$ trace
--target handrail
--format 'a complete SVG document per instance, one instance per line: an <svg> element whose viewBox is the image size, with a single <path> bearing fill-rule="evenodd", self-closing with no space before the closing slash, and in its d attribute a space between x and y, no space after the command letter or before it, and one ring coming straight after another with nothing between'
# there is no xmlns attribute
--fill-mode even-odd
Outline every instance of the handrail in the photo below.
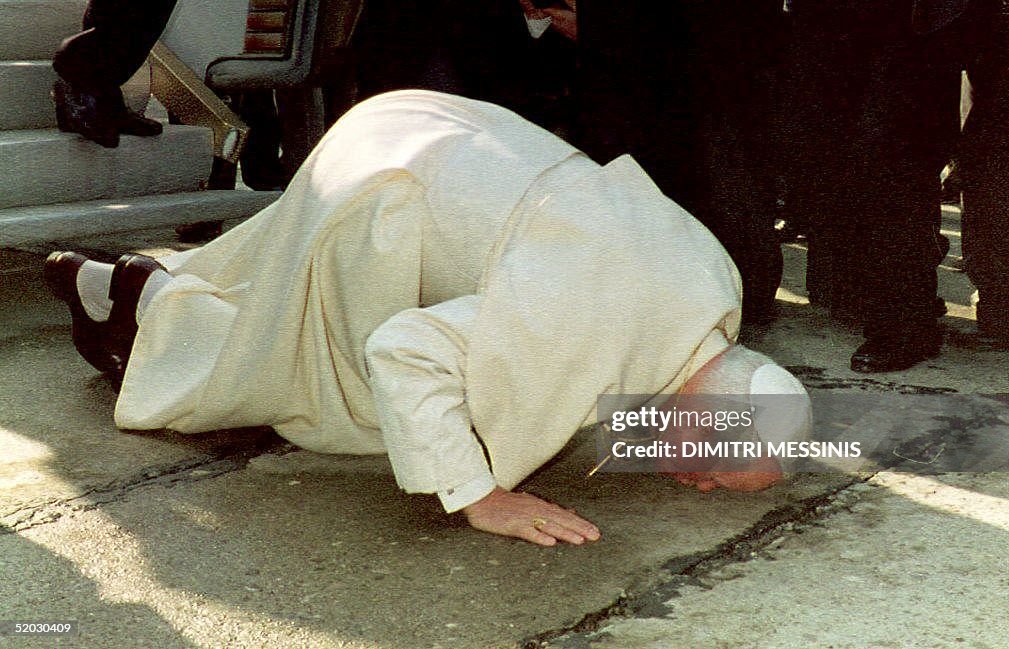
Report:
<svg viewBox="0 0 1009 649"><path fill-rule="evenodd" d="M152 76L151 91L166 108L184 124L206 126L214 132L214 155L232 163L237 163L250 128L174 54L169 48L159 41L152 50L149 58L152 64Z"/></svg>

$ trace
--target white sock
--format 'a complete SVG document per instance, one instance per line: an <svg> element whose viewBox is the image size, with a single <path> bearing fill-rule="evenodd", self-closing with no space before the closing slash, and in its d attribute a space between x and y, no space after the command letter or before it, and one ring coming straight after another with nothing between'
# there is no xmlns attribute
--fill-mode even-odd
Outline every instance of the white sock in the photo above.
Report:
<svg viewBox="0 0 1009 649"><path fill-rule="evenodd" d="M111 280L113 265L88 260L83 263L78 272L76 279L77 290L83 307L89 317L96 321L104 321L108 319L113 302L108 297Z"/></svg>
<svg viewBox="0 0 1009 649"><path fill-rule="evenodd" d="M166 286L174 277L166 271L158 269L153 272L148 278L142 290L138 300L135 317L138 324L141 320L143 313L154 297L156 293Z"/></svg>

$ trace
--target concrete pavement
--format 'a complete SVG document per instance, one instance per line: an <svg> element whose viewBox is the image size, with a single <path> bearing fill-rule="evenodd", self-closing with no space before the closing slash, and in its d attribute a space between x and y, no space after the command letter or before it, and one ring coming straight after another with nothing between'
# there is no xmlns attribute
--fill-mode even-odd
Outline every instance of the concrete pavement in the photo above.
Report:
<svg viewBox="0 0 1009 649"><path fill-rule="evenodd" d="M165 647L794 647L1009 647L1005 618L1009 580L1004 561L1009 543L1009 476L1003 473L920 476L890 473L871 475L804 475L761 493L700 495L660 475L585 475L594 460L591 439L582 436L525 488L572 507L602 527L604 539L589 547L540 548L472 531L459 516L445 517L431 498L399 494L386 459L317 455L290 447L266 428L191 436L116 431L111 422L114 391L77 356L69 339L69 318L40 285L44 245L32 251L0 251L0 551L0 620L79 621L79 635L65 639L0 637L0 646ZM781 321L749 342L794 369L810 387L821 390L903 392L939 387L966 393L1009 392L1009 366L1005 352L975 352L959 343L972 326L967 281L947 267L941 271L952 345L936 360L904 373L866 377L845 369L858 337L803 302L801 246L788 246ZM168 232L73 242L75 247L108 252L176 246ZM957 234L957 213L948 209L945 229ZM960 252L954 235L951 262Z"/></svg>

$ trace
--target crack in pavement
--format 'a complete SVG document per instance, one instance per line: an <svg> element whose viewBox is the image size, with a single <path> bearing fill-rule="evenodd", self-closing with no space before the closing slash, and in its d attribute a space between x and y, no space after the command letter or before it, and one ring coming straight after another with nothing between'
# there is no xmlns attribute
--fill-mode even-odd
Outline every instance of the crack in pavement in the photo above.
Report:
<svg viewBox="0 0 1009 649"><path fill-rule="evenodd" d="M959 392L952 388L897 383L870 377L838 377L829 375L825 368L800 365L786 365L786 369L800 380L807 389L827 390L844 389L854 389L873 392L891 392L901 394L919 394L923 395L942 394L954 394Z"/></svg>
<svg viewBox="0 0 1009 649"><path fill-rule="evenodd" d="M804 529L818 525L835 514L848 510L860 496L854 487L868 481L873 475L864 475L827 492L771 510L747 530L709 550L676 557L663 563L652 578L652 584L641 588L640 592L623 594L609 607L584 615L581 620L567 627L544 631L521 642L522 649L540 649L548 647L563 647L567 649L588 649L595 634L607 624L618 619L663 617L672 610L665 602L680 596L680 590L686 586L699 586L710 590L717 582L726 580L715 573L730 564L740 564L764 556L761 552L774 548L787 534L800 534Z"/></svg>
<svg viewBox="0 0 1009 649"><path fill-rule="evenodd" d="M77 496L28 505L0 515L0 535L17 533L55 522L67 514L92 510L104 504L121 501L131 492L141 488L155 485L172 486L181 483L190 483L213 478L245 468L252 459L267 454L284 455L293 451L297 448L277 438L260 441L246 448L230 448L223 453L201 458L187 460L169 465L151 466L132 476L91 488Z"/></svg>

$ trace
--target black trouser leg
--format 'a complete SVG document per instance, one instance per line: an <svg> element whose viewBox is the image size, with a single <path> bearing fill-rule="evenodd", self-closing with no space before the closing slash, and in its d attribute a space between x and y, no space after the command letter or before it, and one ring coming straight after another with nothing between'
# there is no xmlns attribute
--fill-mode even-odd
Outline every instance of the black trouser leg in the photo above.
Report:
<svg viewBox="0 0 1009 649"><path fill-rule="evenodd" d="M54 57L54 67L59 75L77 87L89 91L100 91L121 86L140 68L154 44L161 35L174 8L177 0L91 0L84 16L83 31L65 40Z"/></svg>
<svg viewBox="0 0 1009 649"><path fill-rule="evenodd" d="M854 38L859 20L817 0L793 3L793 33L790 62L790 85L781 148L788 153L783 166L786 175L788 219L808 224L808 244L806 286L811 301L829 308L836 315L852 316L861 311L865 286L858 276L862 264L852 262L857 249L851 244L859 239L852 220L863 188L855 184L856 153L853 142L857 134L862 99L869 79L869 61L865 54L868 47Z"/></svg>
<svg viewBox="0 0 1009 649"><path fill-rule="evenodd" d="M955 143L959 125L959 67L951 29L924 36L911 36L902 46L881 52L874 62L874 80L868 90L861 126L859 172L870 172L855 186L866 187L864 207L857 216L869 254L863 255L866 290L866 337L884 336L895 330L934 325L937 287L936 269L945 253L944 240L939 237L940 197L939 174Z"/></svg>
<svg viewBox="0 0 1009 649"><path fill-rule="evenodd" d="M999 29L992 33L1004 38L994 38L968 63L968 73L973 89L973 104L964 127L959 159L963 183L962 241L967 273L979 292L977 315L979 332L1009 338L1009 209L1009 75L1009 57L1003 47L1007 24L995 23ZM1009 16L995 19L1009 22Z"/></svg>
<svg viewBox="0 0 1009 649"><path fill-rule="evenodd" d="M960 73L965 54L976 50L988 31L993 4L980 0L971 4L966 13L949 25L933 33L910 36L906 44L892 50L880 59L881 83L870 92L864 129L871 141L863 150L884 162L873 194L875 207L865 210L864 222L872 255L866 257L869 303L866 336L886 336L895 330L934 326L937 281L936 270L946 250L945 241L939 233L940 195L939 173L953 151L959 131L959 103Z"/></svg>
<svg viewBox="0 0 1009 649"><path fill-rule="evenodd" d="M579 125L575 143L602 164L623 153L631 153L665 193L694 215L718 237L739 267L744 283L744 311L769 311L780 276L781 256L773 231L774 202L766 167L760 164L758 150L767 151L769 102L757 98L768 89L762 74L770 65L762 49L771 41L774 23L780 19L780 3L731 0L710 3L693 0L667 3L585 0L578 5L580 70L577 88Z"/></svg>
<svg viewBox="0 0 1009 649"><path fill-rule="evenodd" d="M976 23L973 10L957 21L930 34L915 34L911 27L910 2L896 0L873 5L872 21L859 14L845 14L816 3L796 4L797 33L812 25L811 37L837 31L843 54L832 61L819 56L817 72L827 97L817 105L821 135L805 153L806 168L817 169L816 152L824 159L830 174L823 174L805 191L813 223L809 284L833 306L849 292L861 313L867 337L877 338L934 326L936 314L936 269L945 251L939 231L939 172L951 154L958 131L959 75L963 52Z"/></svg>
<svg viewBox="0 0 1009 649"><path fill-rule="evenodd" d="M575 144L602 165L622 154L631 153L663 191L692 213L697 210L700 188L696 124L691 103L691 70L695 59L692 35L681 3L630 2L619 0L586 0L578 5L579 39L577 44L580 67L577 80L578 108Z"/></svg>
<svg viewBox="0 0 1009 649"><path fill-rule="evenodd" d="M697 217L708 226L724 245L739 269L743 284L743 315L747 322L760 322L772 316L775 296L782 273L782 256L774 226L776 210L776 177L779 172L773 153L778 145L772 118L778 99L784 29L780 3L770 0L720 0L697 7L696 29L700 35L693 93L694 112L698 117L701 169L705 190L703 205Z"/></svg>

